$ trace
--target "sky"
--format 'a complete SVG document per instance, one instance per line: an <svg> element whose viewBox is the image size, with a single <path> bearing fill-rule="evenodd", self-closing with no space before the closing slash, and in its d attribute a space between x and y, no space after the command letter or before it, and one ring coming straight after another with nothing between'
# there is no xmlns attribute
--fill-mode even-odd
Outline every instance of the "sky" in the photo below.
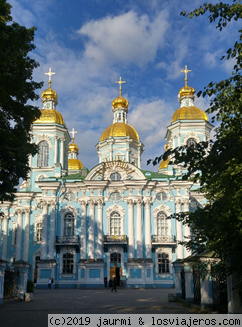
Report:
<svg viewBox="0 0 242 327"><path fill-rule="evenodd" d="M79 148L79 160L89 169L98 164L98 156L95 146L99 141L103 132L113 121L112 102L119 94L119 85L115 83L121 77L126 83L122 85L122 94L129 102L128 123L134 127L139 135L141 142L145 145L140 168L157 171L159 166L147 165L147 160L160 155L164 152L166 129L170 124L173 113L181 106L178 100L178 92L184 85L184 75L181 71L186 65L191 71L188 75L188 85L193 87L197 92L212 81L218 81L230 76L234 60L224 61L219 60L228 48L232 46L237 35L238 25L233 21L222 33L217 29L215 23L210 24L207 15L191 19L180 15L180 11L190 11L202 5L205 0L69 0L8 0L12 7L11 15L14 21L29 28L33 26L37 28L34 43L37 48L29 54L41 65L33 72L33 79L38 82L44 81L43 89L37 91L40 96L43 90L48 89L48 76L44 74L51 68L55 73L52 77L52 88L57 92L58 98L57 110L61 113L69 131L76 129L75 142ZM194 105L204 110L209 107L209 98L196 98ZM41 97L35 104L42 110Z"/></svg>

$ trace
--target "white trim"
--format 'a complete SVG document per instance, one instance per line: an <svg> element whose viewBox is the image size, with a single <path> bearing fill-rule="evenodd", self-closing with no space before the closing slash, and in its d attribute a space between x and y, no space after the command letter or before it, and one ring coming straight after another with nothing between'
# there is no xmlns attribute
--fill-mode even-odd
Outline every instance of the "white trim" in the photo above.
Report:
<svg viewBox="0 0 242 327"><path fill-rule="evenodd" d="M61 222L61 236L65 235L64 234L64 218L67 213L71 213L73 215L74 221L74 231L73 236L77 235L76 234L77 217L78 213L78 212L76 208L72 206L65 206L60 210Z"/></svg>
<svg viewBox="0 0 242 327"><path fill-rule="evenodd" d="M168 218L171 214L172 214L171 209L163 204L161 204L153 210L154 224L154 234L157 235L157 217L159 212L164 212ZM167 235L171 235L171 219L167 219Z"/></svg>

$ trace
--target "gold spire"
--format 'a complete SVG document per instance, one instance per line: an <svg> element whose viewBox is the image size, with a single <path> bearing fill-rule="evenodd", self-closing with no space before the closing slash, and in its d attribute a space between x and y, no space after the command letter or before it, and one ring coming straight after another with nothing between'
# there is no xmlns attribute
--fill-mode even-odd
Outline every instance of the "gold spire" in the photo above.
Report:
<svg viewBox="0 0 242 327"><path fill-rule="evenodd" d="M48 80L49 88L47 90L43 91L41 96L42 98L42 102L46 102L44 101L48 100L52 99L57 101L58 97L57 98L57 93L53 90L51 88L51 76L55 74L55 72L53 72L52 73L51 68L49 68L49 71L44 74L49 76L49 82Z"/></svg>
<svg viewBox="0 0 242 327"><path fill-rule="evenodd" d="M126 83L126 81L122 81L121 76L119 80L119 81L114 82L119 84L119 96L123 95L122 94L122 87L121 87L123 83Z"/></svg>
<svg viewBox="0 0 242 327"><path fill-rule="evenodd" d="M185 73L185 86L187 86L187 80L188 80L187 76L188 72L191 72L193 70L188 70L187 67L187 65L185 65L185 69L180 71L184 73Z"/></svg>

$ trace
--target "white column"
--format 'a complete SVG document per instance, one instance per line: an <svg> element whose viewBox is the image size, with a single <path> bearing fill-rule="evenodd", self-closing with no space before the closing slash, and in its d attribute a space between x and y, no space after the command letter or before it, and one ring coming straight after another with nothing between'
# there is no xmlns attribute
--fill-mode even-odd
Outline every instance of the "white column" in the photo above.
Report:
<svg viewBox="0 0 242 327"><path fill-rule="evenodd" d="M151 229L150 212L150 204L151 204L150 200L147 199L145 202L145 253L146 259L150 259L152 258L151 247Z"/></svg>
<svg viewBox="0 0 242 327"><path fill-rule="evenodd" d="M89 201L89 209L90 207L89 216L89 236L88 253L88 260L94 261L92 260L96 259L94 257L94 235L95 219L94 215L95 211L94 209L95 205L94 201L90 200L92 201Z"/></svg>
<svg viewBox="0 0 242 327"><path fill-rule="evenodd" d="M62 166L63 169L64 167L64 143L65 139L63 138L61 138L61 157L60 161Z"/></svg>
<svg viewBox="0 0 242 327"><path fill-rule="evenodd" d="M15 257L15 261L17 261L21 259L22 240L22 211L18 210L17 213L18 217L17 230L16 247Z"/></svg>
<svg viewBox="0 0 242 327"><path fill-rule="evenodd" d="M29 241L30 219L30 210L25 210L25 219L24 236L24 248L23 259L24 261L28 261L29 259Z"/></svg>
<svg viewBox="0 0 242 327"><path fill-rule="evenodd" d="M126 145L126 162L129 162L129 145Z"/></svg>
<svg viewBox="0 0 242 327"><path fill-rule="evenodd" d="M43 204L43 209L42 230L41 247L41 260L46 260L47 258L47 233L48 215L48 205L45 201Z"/></svg>
<svg viewBox="0 0 242 327"><path fill-rule="evenodd" d="M102 245L103 241L103 227L102 229L103 223L103 202L102 200L98 200L98 209L97 226L97 259L103 259L103 249Z"/></svg>
<svg viewBox="0 0 242 327"><path fill-rule="evenodd" d="M7 244L8 236L7 238L8 234L8 224L9 216L7 215L6 217L6 214L3 220L3 238L2 255L2 259L6 261L7 259Z"/></svg>
<svg viewBox="0 0 242 327"><path fill-rule="evenodd" d="M177 259L183 259L183 246L180 244L178 242L182 242L182 222L180 221L176 221L177 236ZM181 211L181 202L178 198L175 203L176 205L176 213L180 213Z"/></svg>
<svg viewBox="0 0 242 327"><path fill-rule="evenodd" d="M137 254L137 258L135 259L143 259L143 250L142 233L142 211L141 213L142 206L142 202L143 201L139 200L135 203L137 203L137 211L136 228L137 233L136 238L136 242Z"/></svg>
<svg viewBox="0 0 242 327"><path fill-rule="evenodd" d="M82 260L86 260L86 202L84 201L81 202L82 207L81 224L81 244L80 259Z"/></svg>
<svg viewBox="0 0 242 327"><path fill-rule="evenodd" d="M56 212L56 204L53 200L51 203L50 224L50 228L49 243L49 259L54 259L55 247L56 232L55 228Z"/></svg>
<svg viewBox="0 0 242 327"><path fill-rule="evenodd" d="M190 227L188 225L184 225L184 236L191 238L190 237ZM189 211L189 200L187 199L184 204L184 211L187 212ZM188 250L186 247L185 250L185 257L187 257L191 255L191 250ZM185 241L189 241L189 239L184 239Z"/></svg>
<svg viewBox="0 0 242 327"><path fill-rule="evenodd" d="M130 199L127 201L128 205L128 236L129 240L128 251L128 260L130 261L134 260L134 229L133 212L133 200Z"/></svg>
<svg viewBox="0 0 242 327"><path fill-rule="evenodd" d="M55 149L54 160L54 164L56 164L58 159L57 160L58 156L57 157L58 153L58 136L55 136Z"/></svg>

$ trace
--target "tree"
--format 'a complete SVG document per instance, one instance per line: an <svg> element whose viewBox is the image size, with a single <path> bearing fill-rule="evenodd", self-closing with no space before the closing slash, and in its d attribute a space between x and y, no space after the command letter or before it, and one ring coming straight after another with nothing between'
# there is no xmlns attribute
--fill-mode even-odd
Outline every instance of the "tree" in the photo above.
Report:
<svg viewBox="0 0 242 327"><path fill-rule="evenodd" d="M34 155L38 150L35 144L31 144L30 131L32 122L41 116L38 108L28 103L32 101L39 99L34 90L41 88L42 83L37 83L32 80L33 69L38 67L38 63L27 55L35 48L33 43L35 30L35 27L28 29L12 21L11 12L11 6L4 0L0 0L0 103L0 197L0 201L11 200L14 198L14 194L17 190L17 186L20 178L26 179L29 171L28 163L29 155Z"/></svg>
<svg viewBox="0 0 242 327"><path fill-rule="evenodd" d="M242 78L241 74L242 64L242 29L240 29L238 39L235 43L233 48L228 49L225 55L220 59L227 60L234 57L235 64L230 78L217 82L211 82L204 90L199 92L198 96L210 96L210 106L205 112L214 114L212 122L216 121L220 123L216 130L215 141L202 142L192 147L183 146L167 152L162 156L153 160L154 165L162 159L166 160L169 156L174 164L183 164L187 169L187 174L183 175L183 179L189 179L200 184L200 192L204 193L208 203L203 208L199 208L194 212L182 213L173 216L192 227L193 235L190 241L185 242L186 246L196 253L202 252L206 250L213 251L226 264L228 258L233 258L232 264L226 266L227 273L234 272L238 273L238 282L237 287L242 295L242 167ZM210 22L216 22L221 32L232 20L238 20L242 18L242 7L241 0L233 0L231 4L220 3L215 4L207 3L189 13L184 12L180 14L191 18L208 13Z"/></svg>

